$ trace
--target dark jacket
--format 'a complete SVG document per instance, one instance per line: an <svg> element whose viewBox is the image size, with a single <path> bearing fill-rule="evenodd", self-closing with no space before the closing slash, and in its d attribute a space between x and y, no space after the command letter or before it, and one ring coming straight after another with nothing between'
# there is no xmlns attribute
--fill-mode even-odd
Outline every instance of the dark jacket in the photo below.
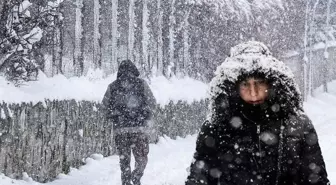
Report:
<svg viewBox="0 0 336 185"><path fill-rule="evenodd" d="M139 72L135 65L129 60L124 60L126 61L122 61L118 69L117 79L109 85L103 99L103 103L107 118L114 123L114 128L137 127L141 127L146 126L146 121L152 117L156 102L154 97L148 85L144 80L139 78Z"/></svg>
<svg viewBox="0 0 336 185"><path fill-rule="evenodd" d="M307 185L312 184L325 185L329 183L324 161L321 153L316 132L311 122L304 112L302 106L302 102L299 91L293 79L290 70L281 62L272 57L269 51L262 43L250 42L239 45L232 49L231 56L216 70L216 76L212 81L210 87L210 112L208 120L203 124L196 143L196 150L186 185L242 185L246 184L267 185ZM266 78L271 87L269 91L269 96L265 103L259 106L251 106L243 102L237 92L237 85L240 80L250 76L256 76Z"/></svg>

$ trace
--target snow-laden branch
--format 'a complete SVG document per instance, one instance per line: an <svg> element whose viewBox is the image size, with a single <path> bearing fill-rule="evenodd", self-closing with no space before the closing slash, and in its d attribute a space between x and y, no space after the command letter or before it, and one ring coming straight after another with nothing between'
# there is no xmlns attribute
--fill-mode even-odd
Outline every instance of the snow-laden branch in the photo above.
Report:
<svg viewBox="0 0 336 185"><path fill-rule="evenodd" d="M28 0L24 0L19 4L10 4L10 8L7 16L7 20L5 20L5 29L4 34L0 43L0 49L3 54L0 58L0 70L9 80L13 79L18 80L21 78L25 80L29 79L31 74L36 73L38 66L35 61L33 53L34 51L34 45L41 40L44 34L44 28L53 25L56 18L61 18L57 12L58 5L61 1L50 2L44 7L39 7L39 14L30 14L34 4Z"/></svg>
<svg viewBox="0 0 336 185"><path fill-rule="evenodd" d="M284 6L282 0L255 0L251 2L250 0L187 0L186 3L190 4L201 5L204 3L213 6L214 10L218 11L216 13L222 18L227 18L229 14L230 15L234 15L238 17L240 19L245 19L249 20L253 18L253 11L270 10L277 12L279 8L280 9L284 9Z"/></svg>

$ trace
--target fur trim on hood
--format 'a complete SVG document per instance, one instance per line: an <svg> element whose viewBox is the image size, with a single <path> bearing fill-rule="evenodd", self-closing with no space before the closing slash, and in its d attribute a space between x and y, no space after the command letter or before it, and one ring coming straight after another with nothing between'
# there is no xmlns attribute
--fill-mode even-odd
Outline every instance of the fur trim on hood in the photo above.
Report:
<svg viewBox="0 0 336 185"><path fill-rule="evenodd" d="M210 102L208 119L213 123L218 117L229 116L233 107L232 101L237 94L237 84L242 77L257 74L261 75L269 82L271 87L268 95L273 97L273 103L282 110L290 112L295 114L303 111L301 94L297 84L295 82L293 72L283 62L273 57L268 48L262 43L254 41L243 43L231 48L230 56L217 68L215 75L210 84Z"/></svg>

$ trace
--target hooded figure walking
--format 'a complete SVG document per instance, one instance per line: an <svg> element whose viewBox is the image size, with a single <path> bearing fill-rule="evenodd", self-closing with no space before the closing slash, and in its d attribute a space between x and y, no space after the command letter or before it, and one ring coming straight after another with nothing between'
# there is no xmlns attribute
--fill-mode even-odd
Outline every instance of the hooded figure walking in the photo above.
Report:
<svg viewBox="0 0 336 185"><path fill-rule="evenodd" d="M156 102L154 97L147 83L143 80L139 78L139 72L135 65L129 60L125 60L120 63L117 75L117 79L109 85L103 99L103 104L105 108L108 121L113 123L113 130L116 145L120 159L121 175L122 185L131 185L131 181L135 185L141 185L140 180L144 173L144 171L148 161L149 145L149 140L147 124L150 119L151 119ZM131 152L133 153L135 160L135 169L131 172L130 160L131 162Z"/></svg>
<svg viewBox="0 0 336 185"><path fill-rule="evenodd" d="M324 161L321 152L316 132L309 118L305 115L299 90L294 81L294 76L288 67L272 56L269 50L264 44L257 42L248 42L236 46L231 49L231 54L218 69L210 85L210 112L208 120L203 124L197 140L193 163L191 165L190 172L185 185L287 185L329 185Z"/></svg>

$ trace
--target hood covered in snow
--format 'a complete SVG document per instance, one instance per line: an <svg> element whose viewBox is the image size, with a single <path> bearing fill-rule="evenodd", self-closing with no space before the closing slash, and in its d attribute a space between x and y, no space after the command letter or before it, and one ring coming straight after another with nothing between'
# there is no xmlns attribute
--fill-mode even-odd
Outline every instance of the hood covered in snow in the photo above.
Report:
<svg viewBox="0 0 336 185"><path fill-rule="evenodd" d="M243 77L256 74L261 75L270 83L269 96L272 96L273 100L272 102L276 104L280 109L294 113L302 110L302 98L298 87L294 80L294 76L290 69L282 62L273 57L268 48L260 42L251 41L249 42L243 43L231 48L230 56L217 68L215 75L210 84L210 104L209 111L210 109L209 119L213 121L217 117L221 115L229 115L233 105L232 101L237 94L237 82Z"/></svg>

